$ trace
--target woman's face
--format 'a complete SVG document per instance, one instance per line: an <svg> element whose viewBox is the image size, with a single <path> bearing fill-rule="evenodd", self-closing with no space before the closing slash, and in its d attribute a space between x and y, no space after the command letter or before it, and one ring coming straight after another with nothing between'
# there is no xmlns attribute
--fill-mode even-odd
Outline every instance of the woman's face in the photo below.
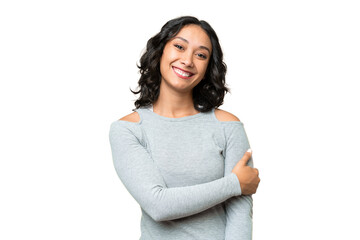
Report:
<svg viewBox="0 0 360 240"><path fill-rule="evenodd" d="M212 50L212 47L210 39L204 30L198 25L191 24L183 27L176 36L167 42L164 48L162 56L160 60L161 84L165 84L165 86L177 91L186 92L190 91L204 78L211 54Z"/></svg>

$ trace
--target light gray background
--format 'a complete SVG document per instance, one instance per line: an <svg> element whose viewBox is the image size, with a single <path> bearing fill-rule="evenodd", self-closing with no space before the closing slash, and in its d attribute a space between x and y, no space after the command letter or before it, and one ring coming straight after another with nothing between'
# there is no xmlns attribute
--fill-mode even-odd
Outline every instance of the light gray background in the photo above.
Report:
<svg viewBox="0 0 360 240"><path fill-rule="evenodd" d="M138 239L140 235L140 208L119 180L113 168L108 133L111 122L130 113L136 98L128 89L136 89L139 76L136 65L148 39L158 32L166 21L182 15L192 15L209 22L218 33L228 67L227 83L233 92L225 97L225 104L220 108L237 115L244 124L252 147L255 164L260 170L261 182L254 199L254 239L300 240L307 239L360 239L359 226L359 133L359 121L360 39L360 9L357 1L239 1L236 5L223 1L96 1L8 1L0 2L0 102L1 106L0 143L0 188L0 239Z"/></svg>

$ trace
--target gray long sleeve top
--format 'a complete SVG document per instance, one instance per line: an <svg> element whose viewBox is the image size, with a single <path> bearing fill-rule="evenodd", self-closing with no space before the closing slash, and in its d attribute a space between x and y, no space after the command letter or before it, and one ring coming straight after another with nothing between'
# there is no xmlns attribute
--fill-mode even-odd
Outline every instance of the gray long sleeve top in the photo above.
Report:
<svg viewBox="0 0 360 240"><path fill-rule="evenodd" d="M241 189L237 176L231 172L236 163L240 160L250 146L242 122L236 121L219 121L216 117L213 109L209 112L178 118L170 118L158 115L149 108L142 107L136 110L140 116L140 122L131 122L119 120L115 121L111 124L109 136L114 166L119 177L126 188L138 203L142 210L140 240L184 240L195 239L218 240L252 240L252 196L241 196ZM253 162L250 158L248 165L253 166Z"/></svg>

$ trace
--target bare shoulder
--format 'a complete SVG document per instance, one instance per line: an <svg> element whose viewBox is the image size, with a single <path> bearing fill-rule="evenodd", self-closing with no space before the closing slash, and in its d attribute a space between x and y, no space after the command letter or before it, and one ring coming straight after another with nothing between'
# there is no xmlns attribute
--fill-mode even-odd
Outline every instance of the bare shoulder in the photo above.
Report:
<svg viewBox="0 0 360 240"><path fill-rule="evenodd" d="M215 109L215 114L216 118L220 121L240 121L238 117L237 117L231 113L224 110L219 109Z"/></svg>
<svg viewBox="0 0 360 240"><path fill-rule="evenodd" d="M137 112L133 112L133 113L127 115L119 119L119 120L131 122L138 122L140 121L140 117L138 113Z"/></svg>

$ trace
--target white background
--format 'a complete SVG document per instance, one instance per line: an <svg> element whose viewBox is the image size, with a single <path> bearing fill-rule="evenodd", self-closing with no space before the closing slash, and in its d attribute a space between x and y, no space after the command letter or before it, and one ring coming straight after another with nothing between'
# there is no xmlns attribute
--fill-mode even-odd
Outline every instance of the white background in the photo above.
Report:
<svg viewBox="0 0 360 240"><path fill-rule="evenodd" d="M129 89L136 89L139 76L136 65L148 39L157 33L166 21L182 15L193 15L210 23L219 36L228 66L227 83L231 90L220 108L238 116L245 126L253 151L255 166L259 168L261 180L258 191L254 196L254 223L253 236L254 240L269 239L285 240L308 239L360 239L359 225L360 207L359 189L359 121L360 39L360 9L357 1L321 1L317 0L289 1L241 1L235 5L222 1L134 1L130 3L123 1L8 1L0 2L0 102L1 106L0 143L0 191L0 239L140 239L140 207L123 186L113 169L108 133L111 122L132 112L136 98Z"/></svg>

